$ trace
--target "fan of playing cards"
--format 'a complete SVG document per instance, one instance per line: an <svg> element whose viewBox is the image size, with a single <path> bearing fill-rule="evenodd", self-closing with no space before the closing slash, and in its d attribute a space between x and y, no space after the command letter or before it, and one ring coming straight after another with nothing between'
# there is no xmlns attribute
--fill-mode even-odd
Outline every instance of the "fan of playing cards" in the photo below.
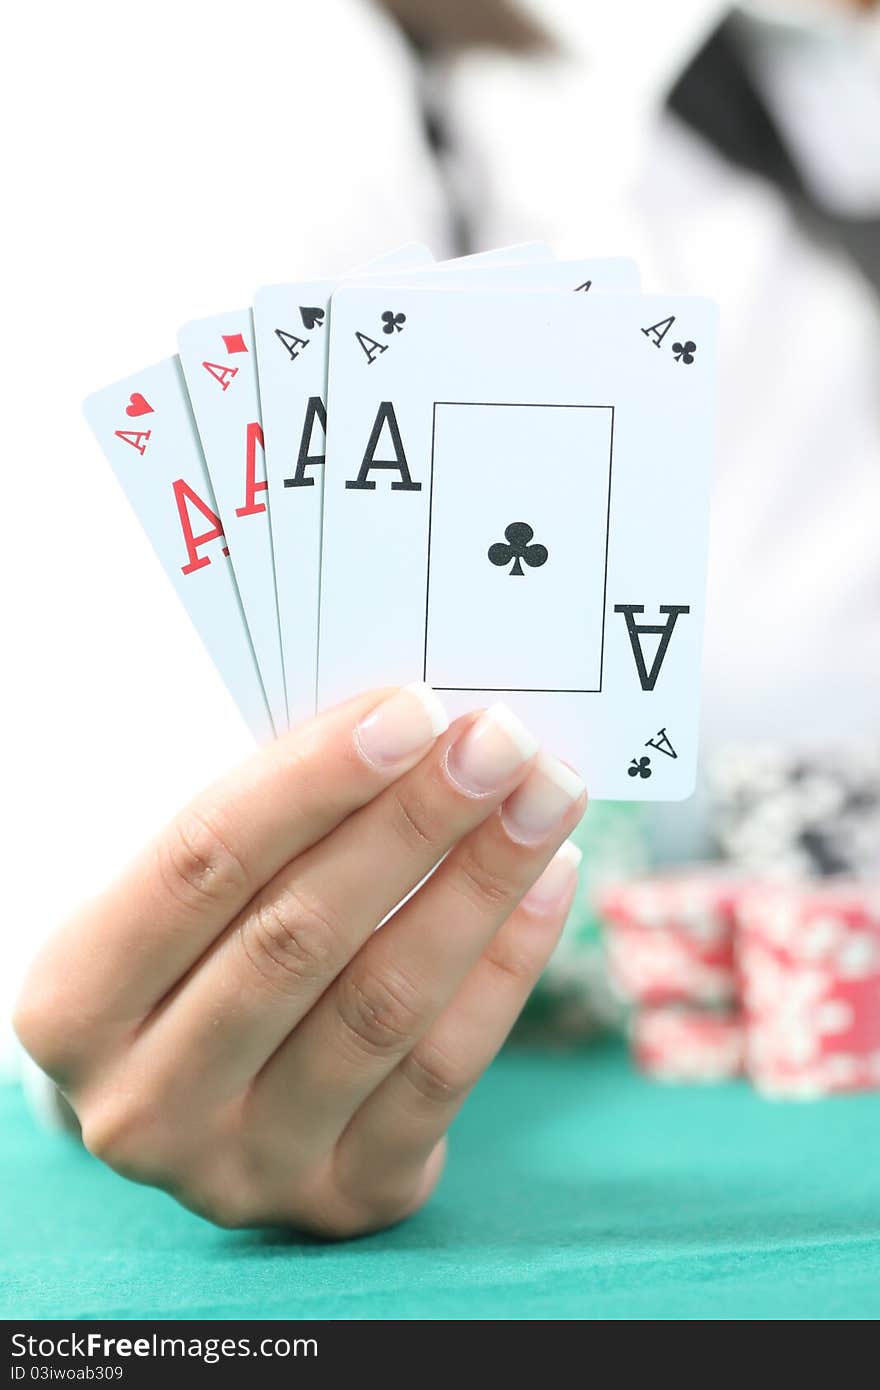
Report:
<svg viewBox="0 0 880 1390"><path fill-rule="evenodd" d="M263 287L249 307L190 323L178 333L178 354L88 398L86 415L193 622L254 735L261 740L362 689L424 679L438 691L452 716L503 698L548 748L577 767L596 799L677 800L691 793L695 781L717 332L717 309L705 299L640 295L637 266L625 259L555 261L546 246L527 245L436 264L425 247L411 244L337 280Z"/></svg>

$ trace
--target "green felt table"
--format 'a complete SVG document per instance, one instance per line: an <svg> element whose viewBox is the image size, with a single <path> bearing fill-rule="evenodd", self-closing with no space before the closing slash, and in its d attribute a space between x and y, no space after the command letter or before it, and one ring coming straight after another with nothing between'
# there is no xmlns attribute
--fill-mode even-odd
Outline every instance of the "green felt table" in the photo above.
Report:
<svg viewBox="0 0 880 1390"><path fill-rule="evenodd" d="M621 1048L612 1044L561 1054L509 1048L485 1077L455 1126L450 1164L439 1192L422 1214L390 1232L331 1246L268 1232L222 1232L187 1213L162 1194L128 1184L98 1165L69 1141L37 1132L15 1087L0 1088L0 1317L181 1318L467 1319L872 1318L880 1315L880 1095L860 1095L807 1104L769 1103L740 1083L705 1089L660 1087L634 1075Z"/></svg>

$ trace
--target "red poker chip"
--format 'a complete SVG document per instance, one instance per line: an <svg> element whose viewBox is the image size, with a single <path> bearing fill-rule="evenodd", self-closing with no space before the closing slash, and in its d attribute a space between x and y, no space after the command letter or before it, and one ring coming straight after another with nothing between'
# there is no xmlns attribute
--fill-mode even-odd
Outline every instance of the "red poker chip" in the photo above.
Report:
<svg viewBox="0 0 880 1390"><path fill-rule="evenodd" d="M629 1002L651 1006L677 1002L715 1004L734 999L737 988L734 942L738 905L746 883L724 871L708 866L647 877L609 886L599 894L598 909L604 924L609 977L617 992Z"/></svg>
<svg viewBox="0 0 880 1390"><path fill-rule="evenodd" d="M752 891L742 899L737 951L747 1035L747 1070L757 1088L768 1095L806 1097L841 1091L868 1089L880 1086L880 887L840 882L805 885L774 885Z"/></svg>
<svg viewBox="0 0 880 1390"><path fill-rule="evenodd" d="M616 927L606 933L605 947L609 978L617 993L628 1002L644 1005L659 1005L677 1002L711 1004L727 1001L735 996L737 983L732 939L710 948L695 943L687 934L671 929L646 929L634 927Z"/></svg>
<svg viewBox="0 0 880 1390"><path fill-rule="evenodd" d="M867 884L841 880L809 883L771 883L752 886L742 893L738 916L741 937L762 939L788 958L845 966L854 933L877 936L880 931L880 884Z"/></svg>
<svg viewBox="0 0 880 1390"><path fill-rule="evenodd" d="M608 922L649 927L678 926L699 936L726 934L731 928L740 898L751 882L721 866L706 864L645 876L606 885L598 894L598 905L601 913Z"/></svg>
<svg viewBox="0 0 880 1390"><path fill-rule="evenodd" d="M719 1082L741 1075L743 1070L744 1035L741 1017L734 1011L716 1012L688 1007L658 1007L638 1009L631 1022L630 1042L634 1060L641 1070L656 1079L671 1082Z"/></svg>

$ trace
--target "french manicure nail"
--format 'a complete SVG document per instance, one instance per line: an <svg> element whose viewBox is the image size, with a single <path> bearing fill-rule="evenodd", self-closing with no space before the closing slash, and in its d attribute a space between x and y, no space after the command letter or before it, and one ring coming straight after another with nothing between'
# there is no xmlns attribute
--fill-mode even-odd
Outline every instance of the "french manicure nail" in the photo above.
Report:
<svg viewBox="0 0 880 1390"><path fill-rule="evenodd" d="M358 749L366 761L380 768L392 766L427 749L438 736L448 728L449 719L441 702L429 685L417 682L401 688L381 703L355 727L355 739Z"/></svg>
<svg viewBox="0 0 880 1390"><path fill-rule="evenodd" d="M540 840L551 831L585 790L584 783L571 768L548 754L541 753L525 779L508 799L503 808L502 819L510 835L515 839L528 842Z"/></svg>
<svg viewBox="0 0 880 1390"><path fill-rule="evenodd" d="M565 841L536 882L524 897L523 902L526 907L534 911L549 911L562 901L572 889L582 857L582 852L570 841Z"/></svg>
<svg viewBox="0 0 880 1390"><path fill-rule="evenodd" d="M514 772L537 752L538 743L507 706L499 702L488 708L450 749L447 764L450 775L463 789L473 794L485 794L503 785Z"/></svg>

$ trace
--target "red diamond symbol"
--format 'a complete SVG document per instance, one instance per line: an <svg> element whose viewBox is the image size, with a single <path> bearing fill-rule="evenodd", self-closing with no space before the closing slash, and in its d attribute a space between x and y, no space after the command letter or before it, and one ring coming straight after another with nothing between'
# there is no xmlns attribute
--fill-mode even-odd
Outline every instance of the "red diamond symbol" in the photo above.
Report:
<svg viewBox="0 0 880 1390"><path fill-rule="evenodd" d="M224 344L229 355L246 352L248 349L242 334L238 334L222 335Z"/></svg>

